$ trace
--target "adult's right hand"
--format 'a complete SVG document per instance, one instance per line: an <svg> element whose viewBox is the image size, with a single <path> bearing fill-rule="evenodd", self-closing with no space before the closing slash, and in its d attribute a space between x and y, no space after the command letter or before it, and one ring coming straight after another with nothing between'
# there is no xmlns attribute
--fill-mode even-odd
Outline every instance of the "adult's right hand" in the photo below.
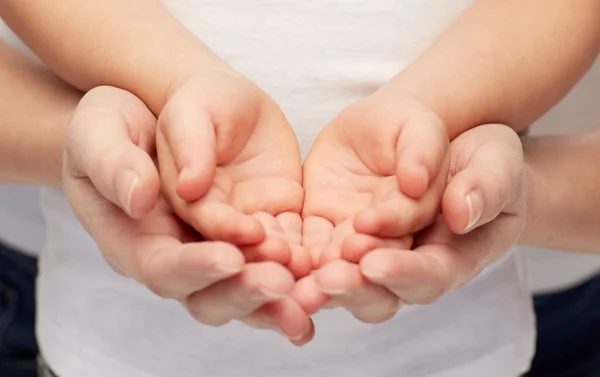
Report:
<svg viewBox="0 0 600 377"><path fill-rule="evenodd" d="M204 241L176 216L160 195L160 178L154 162L156 119L141 101L130 93L113 87L98 87L87 93L81 101L67 129L64 159L64 188L73 210L80 222L96 242L104 258L118 273L136 280L161 297L175 299L182 303L198 322L216 326L239 320L253 327L276 329L296 344L304 344L312 338L314 331L312 321L288 295L294 288L294 277L284 266L271 262L245 263L244 253L231 244L215 241Z"/></svg>

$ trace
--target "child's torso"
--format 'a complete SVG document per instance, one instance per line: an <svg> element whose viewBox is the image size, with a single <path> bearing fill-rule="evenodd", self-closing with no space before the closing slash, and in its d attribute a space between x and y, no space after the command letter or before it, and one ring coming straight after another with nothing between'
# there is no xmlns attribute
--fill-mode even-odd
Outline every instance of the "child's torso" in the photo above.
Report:
<svg viewBox="0 0 600 377"><path fill-rule="evenodd" d="M233 67L252 79L271 95L282 108L298 135L302 152L305 157L317 134L335 114L349 104L370 94L416 58L449 24L471 1L417 0L272 0L252 1L230 0L180 0L163 2L180 20Z"/></svg>

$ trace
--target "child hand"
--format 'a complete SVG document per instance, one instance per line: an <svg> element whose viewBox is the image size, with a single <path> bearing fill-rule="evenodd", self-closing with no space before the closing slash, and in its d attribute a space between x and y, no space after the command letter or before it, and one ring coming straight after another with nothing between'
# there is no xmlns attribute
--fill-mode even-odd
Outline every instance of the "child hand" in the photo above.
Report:
<svg viewBox="0 0 600 377"><path fill-rule="evenodd" d="M344 109L319 135L304 164L305 201L303 210L304 220L304 242L312 251L313 267L318 267L328 261L339 258L342 253L356 253L367 247L372 248L408 236L430 224L435 218L446 182L448 167L448 142L444 126L440 119L424 105L413 98L392 95L387 92L380 92ZM406 238L401 243L406 246Z"/></svg>
<svg viewBox="0 0 600 377"><path fill-rule="evenodd" d="M287 266L296 277L305 276L310 270L309 259L301 247L301 212L303 197L301 162L299 148L294 132L277 104L251 81L226 67L213 67L188 78L173 89L159 118L157 141L160 172L164 194L178 216L207 239L226 241L243 248L247 262L270 260Z"/></svg>
<svg viewBox="0 0 600 377"><path fill-rule="evenodd" d="M358 265L341 261L342 257L352 260L353 256L384 247L407 249L412 245L412 234L432 223L435 219L446 182L448 169L448 140L443 122L423 104L413 98L383 90L343 110L319 135L304 164L304 178L305 198L303 213L304 244L311 254L314 268L320 268L316 276L327 276L327 280L319 282L324 292L341 298L342 303L358 317L367 322L382 320L381 311L387 316L397 310L399 299L382 287L369 285L372 297L383 296L386 300L373 300L381 304L373 317L371 307L354 299L358 296L350 293L362 279Z"/></svg>

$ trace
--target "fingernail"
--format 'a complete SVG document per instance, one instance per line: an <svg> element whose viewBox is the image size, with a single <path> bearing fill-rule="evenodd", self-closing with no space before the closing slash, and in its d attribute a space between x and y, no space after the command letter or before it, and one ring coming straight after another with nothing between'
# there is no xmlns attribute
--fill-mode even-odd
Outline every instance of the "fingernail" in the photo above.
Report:
<svg viewBox="0 0 600 377"><path fill-rule="evenodd" d="M334 289L320 288L322 293L323 293L330 296L338 296L347 293L347 289L343 288Z"/></svg>
<svg viewBox="0 0 600 377"><path fill-rule="evenodd" d="M483 201L481 193L477 190L473 190L466 196L466 200L469 210L469 222L464 231L467 232L471 231L474 228L481 218L483 211Z"/></svg>
<svg viewBox="0 0 600 377"><path fill-rule="evenodd" d="M220 265L216 265L212 271L212 273L216 278L232 276L242 271L243 267L233 265L223 264L218 264Z"/></svg>
<svg viewBox="0 0 600 377"><path fill-rule="evenodd" d="M380 282L384 281L388 279L390 274L388 266L384 264L384 265L377 260L372 259L368 257L361 261L360 268L362 275L373 282Z"/></svg>
<svg viewBox="0 0 600 377"><path fill-rule="evenodd" d="M304 338L306 334L303 334L298 336L292 337L294 336L288 337L283 331L280 327L271 325L270 329L274 331L283 337L287 339L292 343L295 345Z"/></svg>
<svg viewBox="0 0 600 377"><path fill-rule="evenodd" d="M218 277L222 276L223 277L235 275L243 270L244 266L243 261L244 263L243 257L237 254L227 253L221 253L215 256L216 260L213 268L211 269L214 274Z"/></svg>
<svg viewBox="0 0 600 377"><path fill-rule="evenodd" d="M304 334L293 337L289 337L288 339L293 343L296 343L302 340L306 335L307 334ZM285 334L284 335L285 337Z"/></svg>
<svg viewBox="0 0 600 377"><path fill-rule="evenodd" d="M275 292L272 291L265 288L260 288L259 290L252 294L252 298L255 300L262 301L271 301L285 298L288 295Z"/></svg>
<svg viewBox="0 0 600 377"><path fill-rule="evenodd" d="M128 215L131 215L131 201L133 193L140 179L136 172L130 169L126 169L119 172L116 179L116 189L117 195L122 207L126 211Z"/></svg>

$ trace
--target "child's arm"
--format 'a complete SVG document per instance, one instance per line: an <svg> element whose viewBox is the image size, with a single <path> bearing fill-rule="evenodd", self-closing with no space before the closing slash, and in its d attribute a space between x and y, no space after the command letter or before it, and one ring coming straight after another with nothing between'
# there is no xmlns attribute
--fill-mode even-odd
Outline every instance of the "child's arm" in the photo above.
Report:
<svg viewBox="0 0 600 377"><path fill-rule="evenodd" d="M256 163L250 156L272 156L268 161L269 178L292 185L294 190L275 190L286 195L266 195L260 185L254 185L252 190L243 189L244 197L266 197L257 210L256 201L236 200L235 205L254 203L250 213L299 211L302 202L300 153L293 131L278 106L252 82L230 68L180 23L157 0L94 0L90 1L68 0L57 3L51 0L28 2L17 0L1 0L0 15L38 56L65 80L83 90L102 85L114 86L127 90L142 100L159 119L157 126L157 151L165 196L180 217L208 238L237 243L256 243L265 237L260 222L228 201L235 195L213 195L219 188L216 182L216 165L244 164L244 181L265 176L265 164ZM220 199L191 205L208 196ZM219 215L206 202L216 205L225 215ZM232 213L246 221L231 221ZM273 137L284 142L272 143ZM210 222L204 222L204 215L210 218ZM227 221L214 221L229 217Z"/></svg>
<svg viewBox="0 0 600 377"><path fill-rule="evenodd" d="M416 97L428 105L444 120L451 138L474 126L489 123L504 123L519 131L526 128L562 98L588 69L598 54L600 46L600 1L596 0L478 0L418 59L394 78L391 84L401 91Z"/></svg>
<svg viewBox="0 0 600 377"><path fill-rule="evenodd" d="M600 170L598 166L600 159L600 129L589 132L563 136L554 136L525 139L524 145L528 175L528 217L525 230L520 239L521 244L583 252L600 253Z"/></svg>
<svg viewBox="0 0 600 377"><path fill-rule="evenodd" d="M82 94L61 81L47 69L0 42L0 182L61 185L61 170L64 130Z"/></svg>
<svg viewBox="0 0 600 377"><path fill-rule="evenodd" d="M90 1L67 0L58 2L50 0L25 1L17 0L1 0L0 5L0 16L47 65L68 82L84 91L100 85L113 85L130 91L144 101L156 115L161 110L169 89L174 83L193 72L217 60L207 47L182 25L157 0L112 0Z"/></svg>

